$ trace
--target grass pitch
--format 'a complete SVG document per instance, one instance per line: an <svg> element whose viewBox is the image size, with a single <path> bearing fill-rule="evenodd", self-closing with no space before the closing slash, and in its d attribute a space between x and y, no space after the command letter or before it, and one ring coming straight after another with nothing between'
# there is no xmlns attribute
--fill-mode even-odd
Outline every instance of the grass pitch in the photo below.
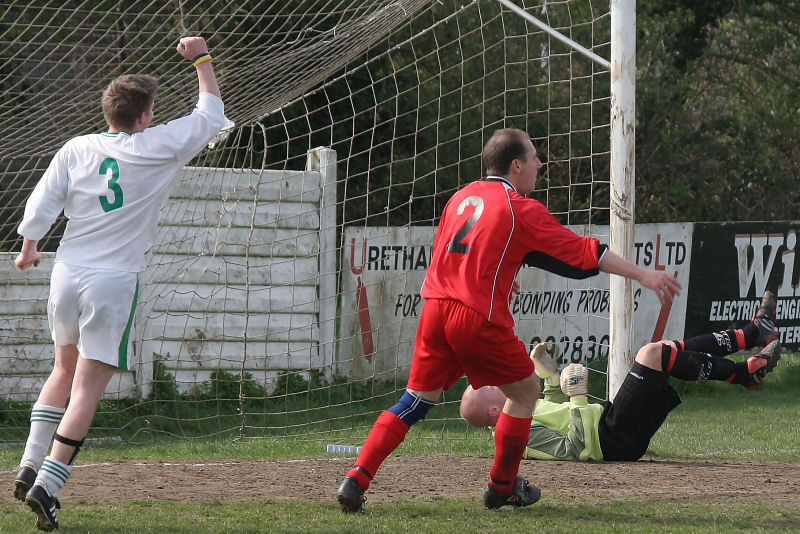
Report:
<svg viewBox="0 0 800 534"><path fill-rule="evenodd" d="M161 502L103 503L72 501L59 514L62 533L114 532L146 533L299 532L423 532L450 534L454 532L626 532L669 532L712 533L747 532L800 532L800 509L773 504L760 498L756 487L751 498L719 503L654 500L646 498L601 498L590 504L567 494L546 494L542 501L529 509L488 511L473 500L438 498L370 505L366 514L342 516L335 502L286 501L276 502L217 502L197 504L180 504ZM653 439L648 454L660 457L752 460L757 462L800 463L800 430L797 393L800 389L800 356L787 354L761 390L752 392L720 383L691 384L674 382L684 400ZM289 436L232 442L228 439L163 441L141 446L91 446L81 453L79 463L128 459L159 461L188 459L309 458L321 457L325 441L360 443L368 429L359 429L348 434L317 439ZM395 455L491 455L493 447L485 432L442 417L417 425ZM34 532L33 516L22 504L0 504L0 532ZM0 449L0 470L12 474L22 450L17 447ZM453 408L444 408L438 418Z"/></svg>

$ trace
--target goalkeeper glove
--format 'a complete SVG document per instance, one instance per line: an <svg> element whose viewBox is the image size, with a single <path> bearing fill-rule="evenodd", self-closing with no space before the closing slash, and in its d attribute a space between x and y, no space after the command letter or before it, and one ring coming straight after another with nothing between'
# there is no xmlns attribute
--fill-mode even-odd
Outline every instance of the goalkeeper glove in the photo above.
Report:
<svg viewBox="0 0 800 534"><path fill-rule="evenodd" d="M541 342L534 347L530 354L531 359L534 362L536 375L542 379L546 379L557 371L557 365L555 359L546 351L547 343Z"/></svg>
<svg viewBox="0 0 800 534"><path fill-rule="evenodd" d="M568 397L579 396L586 396L588 392L588 369L580 364L574 363L565 367L561 372L560 379L561 389Z"/></svg>
<svg viewBox="0 0 800 534"><path fill-rule="evenodd" d="M535 372L538 377L544 379L546 383L554 386L558 386L558 381L557 364L555 358L546 351L547 343L541 342L536 345L531 352L530 356L535 366Z"/></svg>

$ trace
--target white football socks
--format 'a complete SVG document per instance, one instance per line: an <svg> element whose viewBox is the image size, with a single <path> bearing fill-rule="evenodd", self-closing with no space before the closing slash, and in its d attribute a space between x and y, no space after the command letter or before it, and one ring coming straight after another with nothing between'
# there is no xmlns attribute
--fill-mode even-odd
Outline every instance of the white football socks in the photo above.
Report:
<svg viewBox="0 0 800 534"><path fill-rule="evenodd" d="M26 466L38 471L51 445L54 434L65 412L64 408L53 407L44 405L37 402L33 406L30 419L31 423L30 432L25 447L20 466Z"/></svg>
<svg viewBox="0 0 800 534"><path fill-rule="evenodd" d="M65 485L71 474L72 466L63 463L49 456L47 456L44 460L38 473L35 484L43 486L51 497L56 497L58 490Z"/></svg>

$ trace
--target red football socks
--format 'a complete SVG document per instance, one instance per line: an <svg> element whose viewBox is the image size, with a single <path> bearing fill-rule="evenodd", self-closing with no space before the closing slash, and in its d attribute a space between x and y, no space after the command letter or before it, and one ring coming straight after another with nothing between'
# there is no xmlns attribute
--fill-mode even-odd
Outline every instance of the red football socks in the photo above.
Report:
<svg viewBox="0 0 800 534"><path fill-rule="evenodd" d="M489 483L501 493L508 493L513 490L513 485L518 473L520 462L529 438L531 417L523 418L512 417L503 411L498 419L495 430L495 460L490 472L490 479Z"/></svg>
<svg viewBox="0 0 800 534"><path fill-rule="evenodd" d="M410 427L393 413L385 410L378 418L373 426L359 455L352 469L346 475L355 478L361 489L366 490L369 486L372 478L387 456L403 442Z"/></svg>

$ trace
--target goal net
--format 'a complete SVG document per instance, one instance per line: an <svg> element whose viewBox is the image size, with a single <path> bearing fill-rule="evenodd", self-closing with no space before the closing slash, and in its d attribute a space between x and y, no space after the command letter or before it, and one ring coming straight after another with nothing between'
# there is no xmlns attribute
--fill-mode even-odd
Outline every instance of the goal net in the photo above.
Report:
<svg viewBox="0 0 800 534"><path fill-rule="evenodd" d="M39 268L21 272L12 263L22 241L16 232L27 198L57 149L70 137L105 130L99 103L103 87L121 73L151 73L160 78L155 122L163 122L190 112L197 96L196 74L174 49L180 36L199 34L208 39L226 107L227 127L181 174L161 215L159 234L142 281L129 369L114 376L95 420L93 436L142 443L168 436L246 438L292 434L329 439L363 435L380 410L392 404L405 385L419 312L419 294L441 209L455 190L482 176L481 148L496 128L517 127L529 132L545 165L534 196L575 231L609 242L611 75L605 67L498 1L361 0L163 2L87 0L73 3L13 0L0 6L0 87L0 245L3 275L0 285L0 442L18 442L26 436L30 407L53 363L46 314L49 270L65 221L62 216L39 246L47 256ZM547 340L562 364L583 360L602 370L609 351L608 277L575 282L523 268L520 293L512 303L520 338L529 344ZM609 3L592 0L517 0L516 7L601 58L611 55ZM456 405L466 382L462 379L426 423L463 436ZM592 390L604 397L604 384Z"/></svg>

